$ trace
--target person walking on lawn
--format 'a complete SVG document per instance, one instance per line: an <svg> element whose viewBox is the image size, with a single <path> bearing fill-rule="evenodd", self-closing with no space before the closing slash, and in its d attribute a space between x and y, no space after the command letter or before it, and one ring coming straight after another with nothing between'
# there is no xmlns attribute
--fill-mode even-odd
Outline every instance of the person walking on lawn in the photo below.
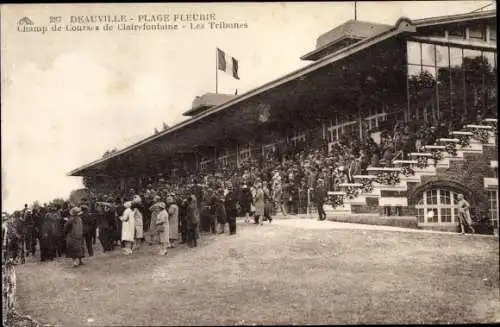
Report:
<svg viewBox="0 0 500 327"><path fill-rule="evenodd" d="M84 255L84 248L83 223L81 217L82 212L80 208L75 207L70 210L70 216L64 227L64 231L63 232L67 242L66 247L66 254L69 258L73 259L73 268L83 264L82 259Z"/></svg>

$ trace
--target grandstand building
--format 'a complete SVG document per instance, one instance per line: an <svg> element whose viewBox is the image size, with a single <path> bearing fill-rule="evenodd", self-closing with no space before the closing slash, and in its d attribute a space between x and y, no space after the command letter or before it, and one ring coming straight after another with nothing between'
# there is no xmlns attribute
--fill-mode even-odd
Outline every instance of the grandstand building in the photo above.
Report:
<svg viewBox="0 0 500 327"><path fill-rule="evenodd" d="M190 118L168 129L109 155L73 170L69 175L96 179L103 185L113 184L122 189L145 182L147 177L161 172L166 176L173 176L180 170L195 170L215 166L237 167L241 162L254 159L259 165L265 165L265 155L283 143L310 142L332 142L342 134L357 133L362 138L381 125L400 120L418 119L431 121L447 115L464 117L472 123L480 112L485 120L462 126L423 151L394 159L391 167L368 167L368 175L354 176L355 182L343 185L344 191L331 194L342 199L342 204L329 211L335 216L372 213L385 217L389 214L412 217L418 226L443 229L456 228L457 222L456 194L463 193L472 205L474 216L486 216L498 229L498 192L496 131L497 93L496 10L414 20L400 18L393 26L353 20L347 22L318 37L317 48L300 58L312 62L308 65L241 95L208 94L196 98L191 109L184 114Z"/></svg>

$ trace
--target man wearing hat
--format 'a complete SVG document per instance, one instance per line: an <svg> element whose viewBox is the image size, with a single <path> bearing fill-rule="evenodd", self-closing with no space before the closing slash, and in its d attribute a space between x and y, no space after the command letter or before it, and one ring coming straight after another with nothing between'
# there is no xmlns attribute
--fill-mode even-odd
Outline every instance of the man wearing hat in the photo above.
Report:
<svg viewBox="0 0 500 327"><path fill-rule="evenodd" d="M151 206L149 208L150 215L149 230L147 234L147 235L149 239L149 245L151 245L155 244L159 242L158 235L158 233L156 229L157 223L156 224L157 216L160 210L155 210L161 199L159 196L155 196L153 199Z"/></svg>
<svg viewBox="0 0 500 327"><path fill-rule="evenodd" d="M238 196L234 193L232 183L229 182L227 185L227 191L224 198L224 202L226 215L229 226L229 231L230 235L236 234L236 219L238 211L237 205L238 201Z"/></svg>
<svg viewBox="0 0 500 327"><path fill-rule="evenodd" d="M84 204L80 206L81 214L80 214L83 226L83 234L89 257L93 257L93 237L96 233L97 225L97 220L95 216L95 213L91 211L90 206Z"/></svg>
<svg viewBox="0 0 500 327"><path fill-rule="evenodd" d="M83 245L84 241L83 232L83 223L81 217L82 211L79 207L75 207L70 210L70 216L64 227L64 236L66 239L67 244L66 249L66 253L69 258L73 259L73 268L83 264L82 259L84 255L84 250Z"/></svg>

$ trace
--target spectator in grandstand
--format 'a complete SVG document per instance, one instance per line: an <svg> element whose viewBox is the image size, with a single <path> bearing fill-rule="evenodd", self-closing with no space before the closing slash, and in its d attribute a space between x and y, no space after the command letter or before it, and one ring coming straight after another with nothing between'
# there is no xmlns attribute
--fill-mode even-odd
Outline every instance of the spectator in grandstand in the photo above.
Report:
<svg viewBox="0 0 500 327"><path fill-rule="evenodd" d="M64 227L64 236L67 242L66 249L66 254L69 258L73 259L73 268L83 264L82 259L84 255L83 241L84 243L83 234L83 223L80 217L82 213L81 208L75 207L70 210L70 216Z"/></svg>

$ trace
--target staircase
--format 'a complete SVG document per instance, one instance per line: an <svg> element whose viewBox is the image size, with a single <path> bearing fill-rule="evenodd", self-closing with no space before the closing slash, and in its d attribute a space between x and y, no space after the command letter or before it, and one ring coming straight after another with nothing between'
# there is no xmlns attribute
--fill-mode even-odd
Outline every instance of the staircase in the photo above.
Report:
<svg viewBox="0 0 500 327"><path fill-rule="evenodd" d="M367 167L367 174L353 176L354 183L346 183L340 184L341 192L329 192L329 204L324 207L327 214L336 216L341 215L350 215L358 213L366 213L366 210L383 215L385 210L390 207L407 208L409 203L408 195L409 191L424 181L438 176L438 172L445 173L451 167L455 167L472 156L482 156L489 146L489 152L496 151L497 119L487 119L476 125L466 125L461 131L453 131L448 138L441 138L433 145L425 146L421 152L410 153L410 160L393 160L392 167ZM484 188L498 187L498 176L490 174L484 177ZM496 160L491 160L490 167L496 171L498 164Z"/></svg>

